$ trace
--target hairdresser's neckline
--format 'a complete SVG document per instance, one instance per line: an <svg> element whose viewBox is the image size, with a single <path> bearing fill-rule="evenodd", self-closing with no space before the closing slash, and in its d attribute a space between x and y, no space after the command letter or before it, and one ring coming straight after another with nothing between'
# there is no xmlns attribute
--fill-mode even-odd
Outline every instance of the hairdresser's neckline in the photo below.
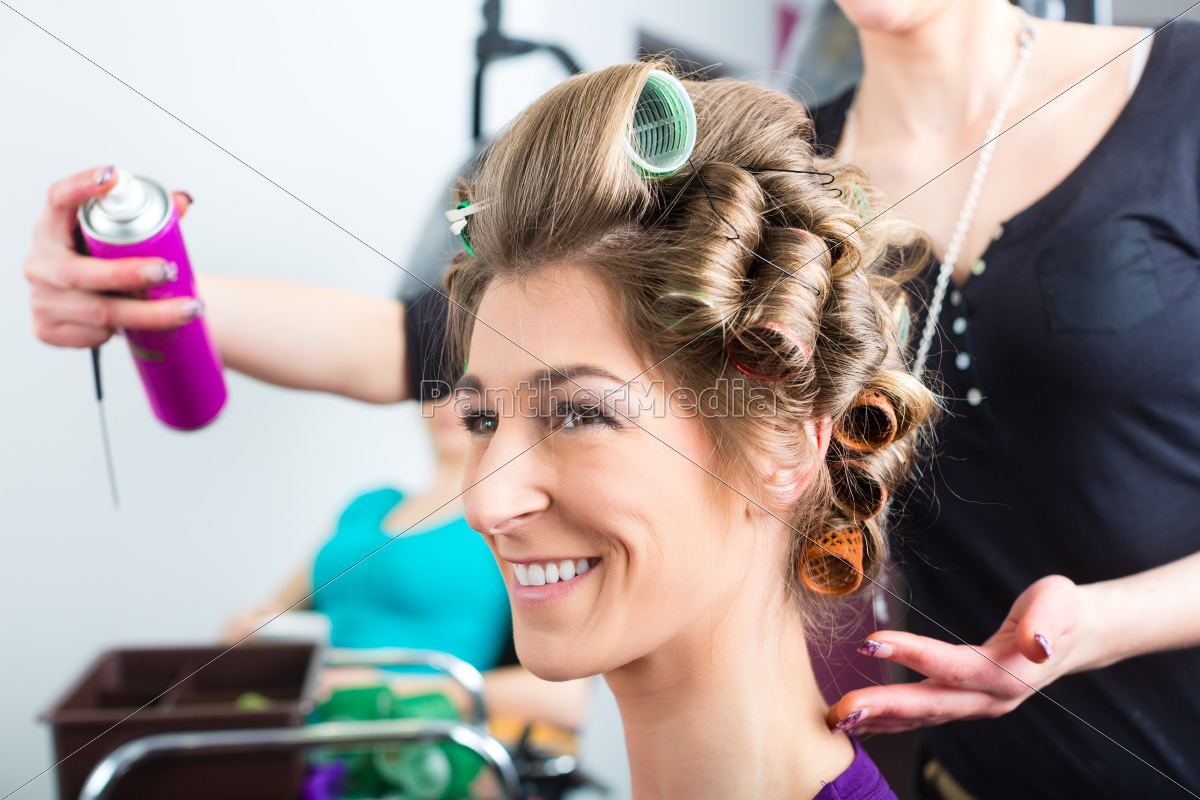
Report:
<svg viewBox="0 0 1200 800"><path fill-rule="evenodd" d="M1114 146L1115 141L1136 118L1140 108L1148 102L1149 87L1156 81L1168 48L1164 38L1171 29L1167 28L1156 33L1151 43L1151 48L1137 85L1112 123L1085 157L1055 186L1023 208L1000 223L1003 236L993 238L978 258L986 261L991 253L1013 239L1032 232L1033 220L1039 219L1069 203L1076 188L1105 156L1105 151ZM952 279L952 288L964 292L985 277L968 273L968 278L960 285Z"/></svg>

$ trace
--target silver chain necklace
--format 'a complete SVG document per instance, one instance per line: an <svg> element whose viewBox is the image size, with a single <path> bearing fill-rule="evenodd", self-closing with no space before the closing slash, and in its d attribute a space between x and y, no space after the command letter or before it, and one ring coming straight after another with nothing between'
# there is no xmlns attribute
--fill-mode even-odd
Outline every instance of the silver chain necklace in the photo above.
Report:
<svg viewBox="0 0 1200 800"><path fill-rule="evenodd" d="M1018 9L1021 20L1021 28L1018 35L1019 57L1001 100L986 132L966 198L938 274L934 292L929 305L928 314L911 368L912 374L919 378L923 375L925 365L952 274L970 226L995 147L997 139L1023 73L1033 51L1036 36L1024 9ZM843 143L838 156L847 162L852 159L856 136L855 114L857 102L857 94L846 115Z"/></svg>

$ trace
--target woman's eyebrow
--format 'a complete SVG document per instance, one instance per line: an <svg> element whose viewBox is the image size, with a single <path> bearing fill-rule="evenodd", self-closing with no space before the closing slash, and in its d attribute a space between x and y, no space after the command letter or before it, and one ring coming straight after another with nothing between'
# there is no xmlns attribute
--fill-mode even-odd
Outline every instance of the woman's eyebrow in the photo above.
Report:
<svg viewBox="0 0 1200 800"><path fill-rule="evenodd" d="M598 365L583 363L556 367L552 366L530 372L524 382L531 384L547 383L552 387L573 381L577 378L599 378L619 384L627 382ZM482 394L484 390L483 382L476 376L471 374L464 374L455 382L454 391L464 391Z"/></svg>
<svg viewBox="0 0 1200 800"><path fill-rule="evenodd" d="M575 378L599 378L623 386L626 382L605 369L593 363L573 363L560 367L546 367L529 373L523 383L528 386L538 386L542 389L560 389L575 383ZM467 374L455 381L454 389L455 393L461 392L478 397L484 397L488 391L484 386L484 382L474 375ZM577 389L584 389L576 385Z"/></svg>
<svg viewBox="0 0 1200 800"><path fill-rule="evenodd" d="M477 394L481 394L483 390L482 382L476 376L469 374L463 374L455 383L453 387L453 392L465 391Z"/></svg>
<svg viewBox="0 0 1200 800"><path fill-rule="evenodd" d="M619 384L624 384L626 381L616 376L609 371L597 365L586 364L576 364L559 367L551 367L531 373L530 381L548 381L552 386L572 381L576 378L587 377L604 379Z"/></svg>

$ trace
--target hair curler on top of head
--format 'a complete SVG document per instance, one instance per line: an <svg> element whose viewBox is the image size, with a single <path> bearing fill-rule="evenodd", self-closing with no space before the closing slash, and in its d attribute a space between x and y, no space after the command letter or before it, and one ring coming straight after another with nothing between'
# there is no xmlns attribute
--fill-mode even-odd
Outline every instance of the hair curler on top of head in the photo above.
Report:
<svg viewBox="0 0 1200 800"><path fill-rule="evenodd" d="M684 85L672 75L657 69L648 74L637 102L624 144L625 150L638 170L648 176L654 177L670 175L682 168L689 160L696 143L696 116L693 103Z"/></svg>

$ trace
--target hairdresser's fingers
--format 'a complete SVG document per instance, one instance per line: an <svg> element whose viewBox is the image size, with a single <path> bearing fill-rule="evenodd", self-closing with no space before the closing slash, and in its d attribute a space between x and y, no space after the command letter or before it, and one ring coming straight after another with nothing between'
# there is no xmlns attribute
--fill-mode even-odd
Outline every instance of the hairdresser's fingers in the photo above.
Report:
<svg viewBox="0 0 1200 800"><path fill-rule="evenodd" d="M191 196L187 192L177 191L172 194L176 206L178 210L179 217L182 218L186 213L191 204L194 202Z"/></svg>
<svg viewBox="0 0 1200 800"><path fill-rule="evenodd" d="M176 264L157 257L147 257L116 259L98 259L79 255L69 251L50 253L44 251L31 254L23 264L24 277L36 288L41 285L58 289L103 292L135 290L175 280L179 274Z"/></svg>
<svg viewBox="0 0 1200 800"><path fill-rule="evenodd" d="M132 329L161 330L175 328L194 319L203 313L204 307L200 300L188 297L148 301L80 292L42 291L35 289L30 301L34 314L34 330L40 339L51 344L60 344L55 339L55 330L62 324L89 326L100 329L128 328Z"/></svg>
<svg viewBox="0 0 1200 800"><path fill-rule="evenodd" d="M980 654L984 648L950 644L936 639L898 631L879 631L870 635L860 650L863 654L885 659L908 667L928 677L935 678L953 686L971 687L978 683L983 673L993 667L992 663Z"/></svg>
<svg viewBox="0 0 1200 800"><path fill-rule="evenodd" d="M35 316L32 326L34 334L42 341L59 347L78 348L89 348L98 347L108 341L114 333L113 329L62 322L41 322Z"/></svg>
<svg viewBox="0 0 1200 800"><path fill-rule="evenodd" d="M1012 636L1012 628L1007 623L986 642L978 646L954 645L935 639L897 631L882 631L872 634L860 650L865 654L899 663L945 685L962 689L983 691L1000 698L1017 698L1029 691L1029 686L1045 682L1042 668L1030 663L1016 648Z"/></svg>
<svg viewBox="0 0 1200 800"><path fill-rule="evenodd" d="M111 166L102 166L80 172L57 182L49 188L47 203L35 227L35 246L52 242L70 247L78 209L88 198L108 192L115 183L115 172Z"/></svg>
<svg viewBox="0 0 1200 800"><path fill-rule="evenodd" d="M955 720L987 718L999 716L1015 708L1017 704L999 700L985 692L956 689L942 685L933 680L917 683L870 687L849 693L830 708L826 721L833 730L852 730L856 732L895 732L936 725Z"/></svg>

